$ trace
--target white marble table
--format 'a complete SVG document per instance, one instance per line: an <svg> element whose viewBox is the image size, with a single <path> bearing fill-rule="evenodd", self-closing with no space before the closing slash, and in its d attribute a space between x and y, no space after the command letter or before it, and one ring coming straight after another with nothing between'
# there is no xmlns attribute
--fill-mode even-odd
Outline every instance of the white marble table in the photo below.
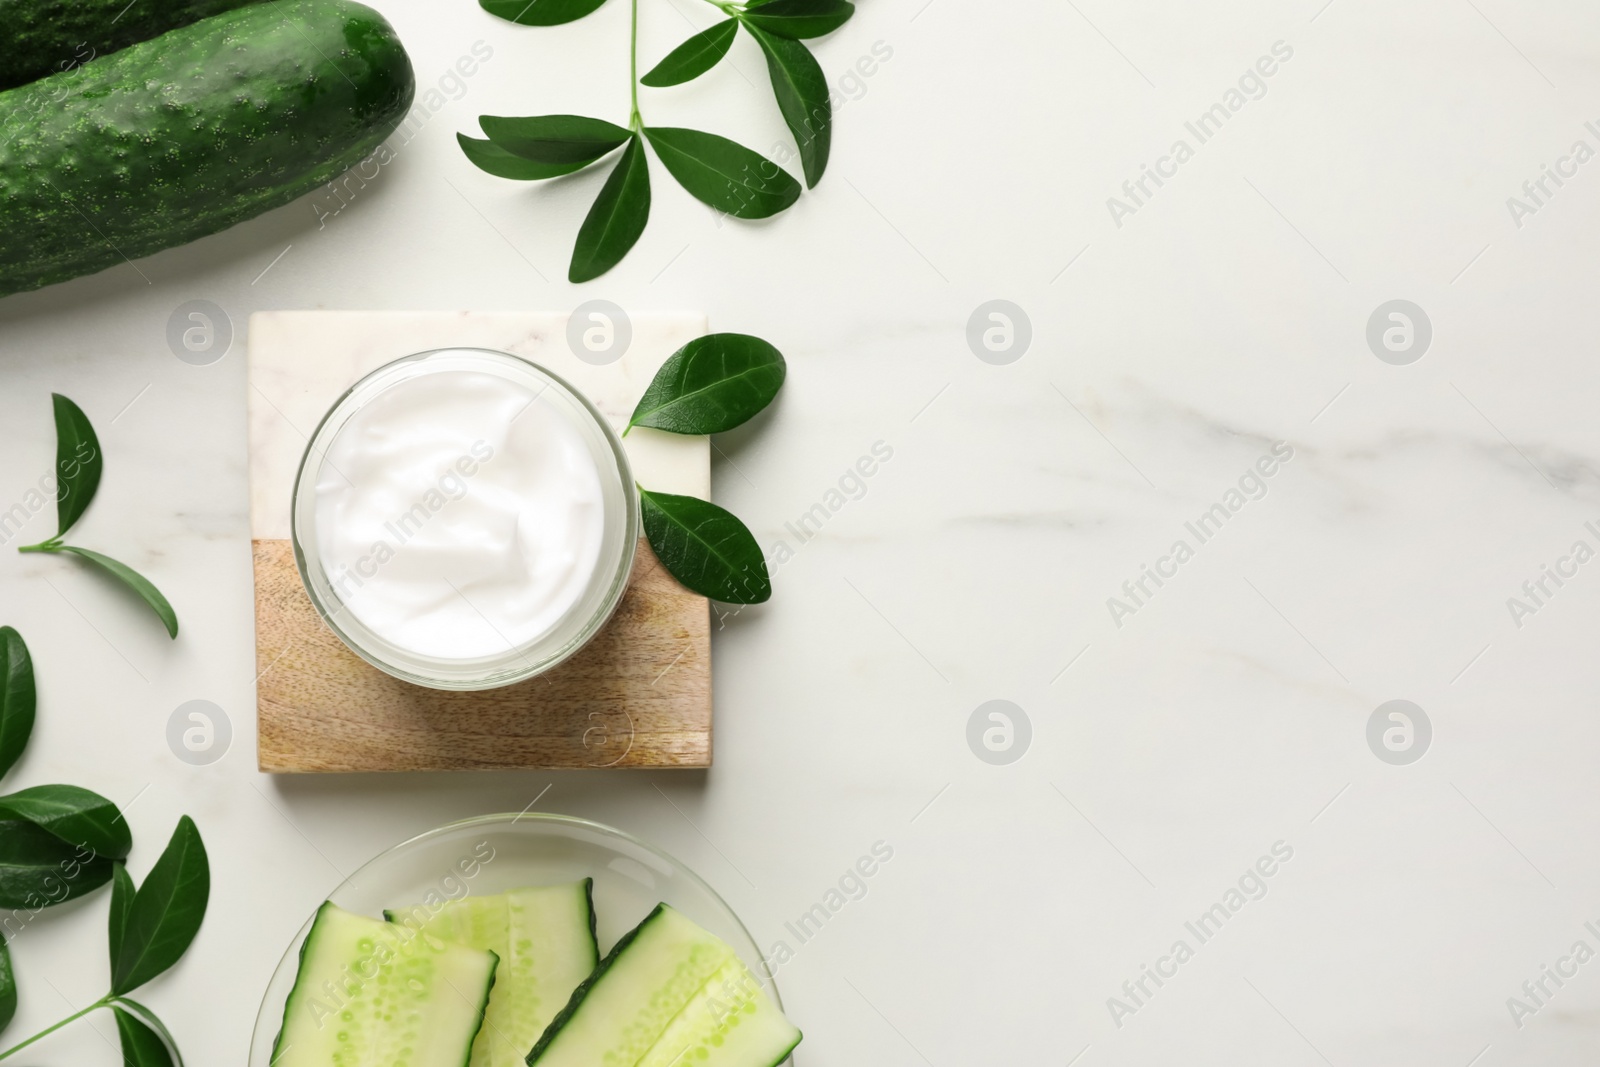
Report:
<svg viewBox="0 0 1600 1067"><path fill-rule="evenodd" d="M47 291L0 301L0 510L18 500L52 462L49 391L71 394L100 426L108 472L80 538L139 567L170 593L186 628L178 643L68 560L0 552L0 615L32 643L44 691L35 743L8 785L74 780L132 804L140 876L182 811L195 816L213 853L216 894L204 933L180 968L147 991L196 1064L241 1063L261 991L286 941L339 877L396 840L457 817L529 805L601 819L650 838L694 864L743 914L761 940L796 950L778 977L814 1064L1079 1064L1588 1065L1600 1040L1600 962L1559 963L1600 918L1599 562L1563 562L1577 540L1600 549L1600 371L1594 325L1600 162L1569 158L1575 140L1600 149L1600 11L1572 0L1534 6L1487 0L1129 5L873 0L819 53L842 93L833 166L819 189L768 225L723 224L657 174L655 212L641 244L616 272L581 288L560 280L593 179L533 190L473 172L452 143L479 115L625 108L625 6L548 35L498 24L471 5L382 0L432 87L481 39L495 52L339 214L308 200L185 248ZM714 491L768 543L790 543L772 604L727 618L717 637L717 767L707 775L594 773L271 780L254 772L242 330L250 311L285 308L569 310L593 298L634 310L704 310L713 327L765 335L791 358L791 379L774 414L719 441ZM13 945L25 1000L18 1036L96 997L105 986L103 895L35 922ZM784 141L759 57L741 41L732 66L693 86L645 98L654 122L703 124L762 148ZM212 700L232 718L234 748L210 767L179 762L164 734L176 706ZM236 331L229 355L204 367L173 357L168 316L191 299L225 308ZM1421 707L1433 734L1423 759L1398 766L1368 747L1368 719L1391 699ZM1392 299L1422 307L1433 335L1421 359L1397 365L1368 348L1367 320ZM1032 725L1024 758L997 766L968 745L969 719L988 700L1013 701ZM788 929L880 840L894 856L804 944ZM992 299L1024 310L1032 339L1000 355L968 346L968 317ZM657 56L714 12L702 5L647 0L644 52ZM115 1053L86 1029L39 1046L34 1067L114 1061ZM1578 968L1534 1004L1522 990L1546 965ZM1570 174L1528 199L1545 163ZM878 447L871 478L844 477ZM1203 142L1190 128L1221 103Z"/></svg>

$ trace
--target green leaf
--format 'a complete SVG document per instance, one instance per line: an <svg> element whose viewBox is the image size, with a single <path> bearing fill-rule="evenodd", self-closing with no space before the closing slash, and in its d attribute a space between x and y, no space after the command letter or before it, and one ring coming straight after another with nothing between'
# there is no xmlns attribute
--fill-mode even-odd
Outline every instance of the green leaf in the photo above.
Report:
<svg viewBox="0 0 1600 1067"><path fill-rule="evenodd" d="M651 202L647 158L641 142L636 135L626 149L605 184L579 230L569 270L569 280L574 283L589 281L605 273L615 266L637 242L647 223Z"/></svg>
<svg viewBox="0 0 1600 1067"><path fill-rule="evenodd" d="M650 492L641 488L642 521L652 548L660 561L677 580L690 590L718 601L739 604L761 603L771 598L770 580L763 555L751 532L734 515L709 502L692 497Z"/></svg>
<svg viewBox="0 0 1600 1067"><path fill-rule="evenodd" d="M822 69L807 47L798 41L771 34L750 25L750 31L766 55L773 91L784 119L796 141L808 187L815 187L823 175L830 155L832 118L829 87Z"/></svg>
<svg viewBox="0 0 1600 1067"><path fill-rule="evenodd" d="M569 174L588 166L589 162L551 164L535 162L514 154L491 141L476 139L457 133L458 142L469 160L482 170L498 177L516 180L541 180Z"/></svg>
<svg viewBox="0 0 1600 1067"><path fill-rule="evenodd" d="M184 1061L175 1039L170 1031L154 1012L141 1003L125 996L112 997L112 1006L119 1006L160 1035L171 1053L177 1067L183 1067Z"/></svg>
<svg viewBox="0 0 1600 1067"><path fill-rule="evenodd" d="M649 127L644 131L665 167L686 190L706 204L736 217L751 219L765 218L787 209L798 199L802 189L796 180L776 164L747 148L721 136L683 128Z"/></svg>
<svg viewBox="0 0 1600 1067"><path fill-rule="evenodd" d="M4 1030L14 1018L18 1005L18 997L14 974L8 948L4 937L0 935L0 1031Z"/></svg>
<svg viewBox="0 0 1600 1067"><path fill-rule="evenodd" d="M112 876L112 863L110 859L72 845L30 822L22 820L0 820L0 907L35 910L77 898L105 884Z"/></svg>
<svg viewBox="0 0 1600 1067"><path fill-rule="evenodd" d="M20 634L11 626L0 626L0 777L4 776L16 763L26 748L34 722L36 706L36 688L30 654Z"/></svg>
<svg viewBox="0 0 1600 1067"><path fill-rule="evenodd" d="M29 788L7 796L0 796L0 818L22 819L50 832L70 845L80 846L112 860L125 859L132 847L131 833L117 806L109 800L86 789L70 785L44 785Z"/></svg>
<svg viewBox="0 0 1600 1067"><path fill-rule="evenodd" d="M750 5L744 17L748 23L773 34L795 39L820 37L835 31L851 18L856 6L846 0L768 0L764 3Z"/></svg>
<svg viewBox="0 0 1600 1067"><path fill-rule="evenodd" d="M537 163L556 164L587 164L595 161L627 142L634 135L628 129L600 119L571 115L555 115L524 117L485 116L480 117L480 126L491 141L511 154Z"/></svg>
<svg viewBox="0 0 1600 1067"><path fill-rule="evenodd" d="M778 350L763 339L735 333L719 333L697 338L682 347L662 365L636 407L627 427L645 426L681 434L699 435L721 433L745 422L770 404L785 380L786 364Z"/></svg>
<svg viewBox="0 0 1600 1067"><path fill-rule="evenodd" d="M73 401L60 394L52 394L57 437L56 459L58 528L57 538L61 537L77 522L94 498L102 473L103 462L97 437L86 415Z"/></svg>
<svg viewBox="0 0 1600 1067"><path fill-rule="evenodd" d="M175 612L171 605L155 586L141 575L124 564L100 553L79 546L65 545L59 547L59 551L71 553L95 564L123 582L139 595L158 615L172 638L177 637L179 626Z"/></svg>
<svg viewBox="0 0 1600 1067"><path fill-rule="evenodd" d="M113 1010L119 1034L125 1067L173 1067L173 1059L162 1036L148 1026L141 1020L119 1006L114 1006Z"/></svg>
<svg viewBox="0 0 1600 1067"><path fill-rule="evenodd" d="M129 912L136 892L132 877L123 863L116 863L113 870L111 900L108 928L111 965L114 969L125 935Z"/></svg>
<svg viewBox="0 0 1600 1067"><path fill-rule="evenodd" d="M480 6L493 15L522 25L535 26L550 26L568 23L589 15L603 4L605 0L480 0Z"/></svg>
<svg viewBox="0 0 1600 1067"><path fill-rule="evenodd" d="M737 34L738 20L730 18L690 38L671 52L640 79L641 84L652 87L666 87L684 83L698 77L713 67L728 53Z"/></svg>
<svg viewBox="0 0 1600 1067"><path fill-rule="evenodd" d="M202 839L191 818L183 815L169 843L128 906L123 939L112 970L112 994L128 994L174 965L189 947L201 926L209 899L210 881L209 865Z"/></svg>

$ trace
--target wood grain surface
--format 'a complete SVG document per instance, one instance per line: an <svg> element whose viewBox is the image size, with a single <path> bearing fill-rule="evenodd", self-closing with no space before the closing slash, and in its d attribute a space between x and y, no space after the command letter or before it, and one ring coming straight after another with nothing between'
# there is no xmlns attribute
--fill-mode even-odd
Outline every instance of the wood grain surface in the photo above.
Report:
<svg viewBox="0 0 1600 1067"><path fill-rule="evenodd" d="M253 540L256 601L258 760L261 771L278 773L613 767L708 767L712 757L709 603L683 588L663 570L642 537L633 578L613 619L581 652L544 676L506 688L471 693L430 690L392 678L352 654L318 616L301 582L288 540Z"/></svg>

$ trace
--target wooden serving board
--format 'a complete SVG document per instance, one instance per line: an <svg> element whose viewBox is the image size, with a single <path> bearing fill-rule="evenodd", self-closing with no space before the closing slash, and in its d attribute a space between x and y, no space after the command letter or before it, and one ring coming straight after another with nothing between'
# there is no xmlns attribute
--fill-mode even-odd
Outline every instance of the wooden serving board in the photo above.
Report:
<svg viewBox="0 0 1600 1067"><path fill-rule="evenodd" d="M613 620L580 653L545 675L511 687L471 693L434 691L397 680L359 659L323 624L301 583L289 538L291 489L308 436L340 394L364 374L399 356L441 347L485 347L522 355L556 372L581 391L620 429L661 363L682 344L706 331L702 316L654 315L633 318L631 343L620 360L601 366L582 361L567 347L567 315L531 313L262 312L249 319L248 352L251 515L256 614L258 766L272 773L610 767L708 767L712 759L709 603L675 583L642 540L632 581ZM625 442L637 479L653 489L709 497L709 441L635 429Z"/></svg>

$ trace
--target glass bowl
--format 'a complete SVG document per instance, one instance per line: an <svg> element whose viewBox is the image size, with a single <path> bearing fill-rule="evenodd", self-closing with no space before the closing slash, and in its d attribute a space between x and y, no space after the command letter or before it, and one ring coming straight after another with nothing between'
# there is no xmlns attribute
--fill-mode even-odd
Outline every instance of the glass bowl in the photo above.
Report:
<svg viewBox="0 0 1600 1067"><path fill-rule="evenodd" d="M639 532L639 505L631 468L622 442L603 415L570 384L545 368L510 354L486 349L458 348L421 352L390 362L360 379L334 403L309 440L296 477L291 507L291 533L295 558L306 591L324 622L356 655L389 674L411 683L442 690L481 690L513 684L546 672L580 650L609 620L625 592L633 566ZM451 659L421 654L385 638L363 622L341 596L320 555L317 531L317 484L326 453L352 416L387 390L426 374L465 370L500 377L534 392L540 402L551 402L579 432L600 475L603 512L601 553L586 589L552 627L531 640L476 658Z"/></svg>
<svg viewBox="0 0 1600 1067"><path fill-rule="evenodd" d="M727 904L701 878L668 854L613 827L570 816L530 813L485 816L448 824L391 848L361 867L328 897L339 907L376 918L387 908L420 902L427 895L495 894L526 886L561 883L592 876L598 940L602 955L659 903L665 902L728 943L763 984L776 1005L783 1007L777 987L752 936ZM287 948L268 985L259 1010L251 1044L249 1067L270 1067L272 1047L282 1022L284 1006L298 971L298 954L314 915L308 918ZM463 861L478 871L472 878L463 877Z"/></svg>

